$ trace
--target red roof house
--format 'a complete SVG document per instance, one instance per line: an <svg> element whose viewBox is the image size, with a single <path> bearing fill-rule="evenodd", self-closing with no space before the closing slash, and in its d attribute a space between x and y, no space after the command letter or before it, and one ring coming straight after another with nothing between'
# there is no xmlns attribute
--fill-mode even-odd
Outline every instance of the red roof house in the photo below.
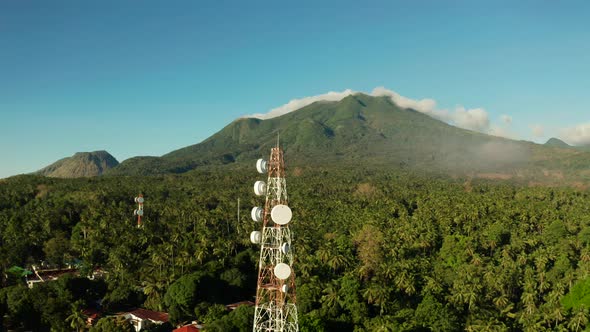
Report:
<svg viewBox="0 0 590 332"><path fill-rule="evenodd" d="M88 326L92 326L100 317L101 316L100 312L95 309L91 308L87 308L82 311L83 315L86 316L87 320L87 322L86 320Z"/></svg>
<svg viewBox="0 0 590 332"><path fill-rule="evenodd" d="M173 332L200 332L201 330L197 327L196 326L191 324L192 325L187 325L173 330Z"/></svg>

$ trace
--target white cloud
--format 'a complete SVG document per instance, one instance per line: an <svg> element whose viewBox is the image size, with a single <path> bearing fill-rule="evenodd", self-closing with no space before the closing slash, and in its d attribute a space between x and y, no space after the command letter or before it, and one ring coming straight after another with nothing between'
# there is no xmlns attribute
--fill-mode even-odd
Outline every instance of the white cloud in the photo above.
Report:
<svg viewBox="0 0 590 332"><path fill-rule="evenodd" d="M538 124L534 124L530 126L530 128L534 137L536 138L540 138L545 136L545 131L543 126Z"/></svg>
<svg viewBox="0 0 590 332"><path fill-rule="evenodd" d="M507 126L503 126L491 125L488 134L495 136L507 138L517 140L515 139L519 139L519 136L508 127Z"/></svg>
<svg viewBox="0 0 590 332"><path fill-rule="evenodd" d="M262 119L268 119L280 116L294 111L309 105L315 102L320 101L339 101L348 96L358 92L348 89L341 92L330 92L323 94L309 97L305 97L300 99L294 99L283 105L278 107L271 110L267 113L259 113L247 116L245 117L250 117Z"/></svg>
<svg viewBox="0 0 590 332"><path fill-rule="evenodd" d="M375 96L386 96L390 97L393 102L397 105L402 108L410 108L423 113L429 113L434 111L436 106L436 102L432 99L426 99L416 100L402 96L394 91L387 89L383 87L378 87L372 90L370 95Z"/></svg>
<svg viewBox="0 0 590 332"><path fill-rule="evenodd" d="M586 123L584 124L580 124L574 127L563 129L561 131L561 136L563 140L570 144L575 145L590 145L590 123Z"/></svg>
<svg viewBox="0 0 590 332"><path fill-rule="evenodd" d="M466 109L461 106L456 108L455 112L451 114L451 119L453 123L459 127L471 130L487 133L490 128L490 123L489 119L488 114L485 110L481 108L471 109Z"/></svg>
<svg viewBox="0 0 590 332"><path fill-rule="evenodd" d="M487 133L494 136L502 137L512 139L519 139L519 135L514 132L511 127L512 123L512 117L504 114L500 116L501 124L490 124L489 129Z"/></svg>
<svg viewBox="0 0 590 332"><path fill-rule="evenodd" d="M499 126L491 126L489 132L490 135L502 137L507 137L509 136L509 132L504 128Z"/></svg>
<svg viewBox="0 0 590 332"><path fill-rule="evenodd" d="M387 89L383 87L377 87L368 95L375 96L385 96L390 97L395 104L403 108L410 108L440 120L462 128L505 137L514 137L510 130L497 127L491 127L488 113L482 108L467 109L462 106L457 106L452 112L445 109L437 109L435 100L427 98L416 100L403 96L392 90ZM341 92L330 92L323 94L298 99L294 99L283 105L273 109L266 113L260 113L247 116L262 119L268 119L280 116L289 113L318 101L339 101L348 96L359 93L360 92L348 89ZM501 119L505 124L509 124L513 121L509 115L502 115Z"/></svg>

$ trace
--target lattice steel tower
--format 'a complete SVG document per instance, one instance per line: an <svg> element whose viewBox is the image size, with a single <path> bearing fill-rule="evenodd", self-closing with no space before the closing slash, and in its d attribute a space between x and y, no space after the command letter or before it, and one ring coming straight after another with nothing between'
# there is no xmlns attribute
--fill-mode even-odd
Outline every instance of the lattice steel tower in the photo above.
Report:
<svg viewBox="0 0 590 332"><path fill-rule="evenodd" d="M143 207L144 199L142 194L139 194L138 197L135 197L134 200L137 204L138 202L138 209L135 209L134 212L134 216L137 216L137 226L138 228L142 226L142 218L144 214Z"/></svg>
<svg viewBox="0 0 590 332"><path fill-rule="evenodd" d="M256 166L259 173L268 173L267 183L258 180L253 187L256 195L266 197L264 208L258 207L253 208L251 214L254 221L262 222L262 231L253 231L250 236L251 243L261 244L254 322L253 327L253 332L287 332L298 331L298 319L296 303L295 280L295 275L292 268L293 260L293 253L291 249L292 238L289 226L292 216L292 212L288 205L288 201L283 153L277 143L277 147L271 149L270 157L268 163L262 159L258 160Z"/></svg>

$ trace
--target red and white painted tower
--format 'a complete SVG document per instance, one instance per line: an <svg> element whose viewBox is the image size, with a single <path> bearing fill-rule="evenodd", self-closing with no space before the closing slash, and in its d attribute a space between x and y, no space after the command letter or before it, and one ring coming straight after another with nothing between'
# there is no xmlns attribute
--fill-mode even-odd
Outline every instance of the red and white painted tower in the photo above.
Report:
<svg viewBox="0 0 590 332"><path fill-rule="evenodd" d="M289 226L292 216L292 212L288 205L288 199L283 154L277 142L277 147L272 148L268 163L262 159L258 160L256 166L259 173L268 173L268 182L257 181L254 186L255 195L266 197L264 208L260 207L254 207L251 212L253 221L262 222L262 230L251 232L250 241L261 245L254 322L253 327L253 332L289 332L298 331L298 317L296 304L295 275L293 268L292 235Z"/></svg>
<svg viewBox="0 0 590 332"><path fill-rule="evenodd" d="M136 196L134 200L137 204L138 202L138 209L134 210L134 217L135 215L138 217L137 222L137 227L141 227L142 225L142 218L144 213L143 211L143 207L144 199L142 194L139 194L137 198Z"/></svg>

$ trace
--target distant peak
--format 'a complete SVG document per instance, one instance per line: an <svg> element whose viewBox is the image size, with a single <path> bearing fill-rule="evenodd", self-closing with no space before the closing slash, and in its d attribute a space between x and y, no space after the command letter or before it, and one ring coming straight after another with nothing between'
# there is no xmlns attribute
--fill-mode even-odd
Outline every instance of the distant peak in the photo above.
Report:
<svg viewBox="0 0 590 332"><path fill-rule="evenodd" d="M61 159L37 172L39 174L50 177L70 178L87 177L91 177L101 175L106 171L118 165L120 163L110 154L104 150L97 150L99 151L87 152L77 152L72 156Z"/></svg>
<svg viewBox="0 0 590 332"><path fill-rule="evenodd" d="M551 138L543 145L555 147L563 147L561 148L571 147L570 145L559 139L554 137Z"/></svg>

